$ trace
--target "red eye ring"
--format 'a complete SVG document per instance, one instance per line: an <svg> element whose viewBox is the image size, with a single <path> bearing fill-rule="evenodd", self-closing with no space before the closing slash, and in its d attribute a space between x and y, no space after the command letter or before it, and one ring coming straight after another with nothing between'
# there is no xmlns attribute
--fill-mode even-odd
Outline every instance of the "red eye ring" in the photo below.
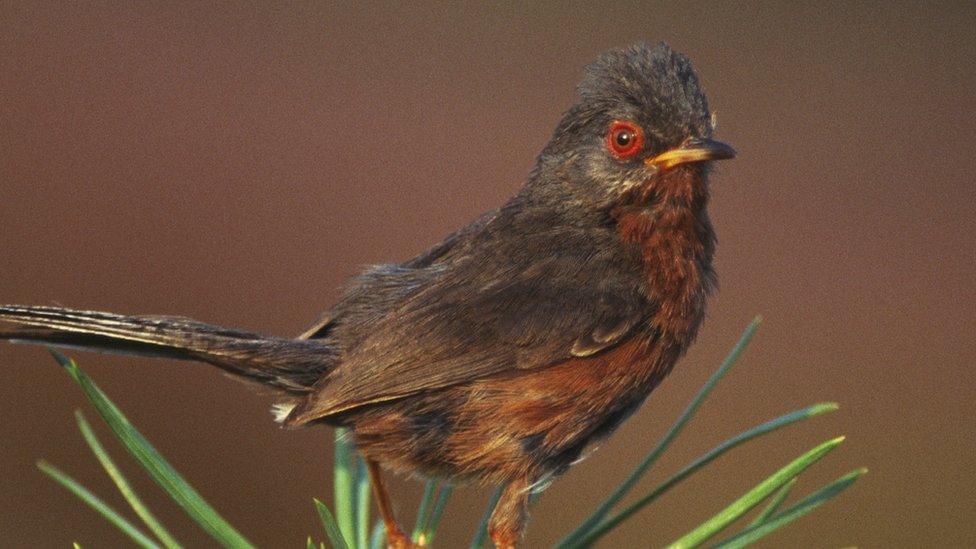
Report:
<svg viewBox="0 0 976 549"><path fill-rule="evenodd" d="M632 122L622 121L614 121L609 128L606 137L606 145L608 150L614 158L622 160L630 159L642 150L644 143L644 138L643 133L640 127Z"/></svg>

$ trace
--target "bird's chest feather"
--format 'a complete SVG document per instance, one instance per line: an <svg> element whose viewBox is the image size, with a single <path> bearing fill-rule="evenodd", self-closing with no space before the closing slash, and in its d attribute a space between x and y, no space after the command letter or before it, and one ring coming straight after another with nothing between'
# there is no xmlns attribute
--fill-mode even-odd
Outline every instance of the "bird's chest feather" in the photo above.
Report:
<svg viewBox="0 0 976 549"><path fill-rule="evenodd" d="M714 233L705 209L708 200L707 191L701 188L700 180L689 173L680 172L658 181L654 189L641 189L637 203L618 206L611 213L616 222L618 235L622 243L630 249L643 273L646 295L657 307L650 319L651 332L683 348L693 340L704 316L706 301L716 284L715 275L711 265L715 244Z"/></svg>
<svg viewBox="0 0 976 549"><path fill-rule="evenodd" d="M617 211L620 237L638 255L649 300L656 304L646 324L616 346L594 356L574 358L546 368L513 371L505 375L493 376L409 400L409 406L382 405L357 419L357 442L369 455L382 455L387 463L404 470L419 470L446 477L476 477L499 483L527 475L534 478L566 469L588 444L612 432L666 376L695 335L703 315L705 298L713 282L710 266L712 239L708 221L687 210L655 214L642 207Z"/></svg>
<svg viewBox="0 0 976 549"><path fill-rule="evenodd" d="M572 358L545 368L518 370L421 395L398 404L385 404L361 413L356 422L357 442L363 450L396 468L455 478L479 478L497 483L527 476L533 478L564 470L590 442L610 433L637 408L674 365L695 336L704 314L705 300L714 283L710 264L715 241L704 208L704 197L690 189L691 182L680 177L668 182L672 185L649 205L645 197L635 204L619 206L612 213L621 244L634 259L631 264L640 271L643 290L650 305L648 317L627 339L596 355Z"/></svg>

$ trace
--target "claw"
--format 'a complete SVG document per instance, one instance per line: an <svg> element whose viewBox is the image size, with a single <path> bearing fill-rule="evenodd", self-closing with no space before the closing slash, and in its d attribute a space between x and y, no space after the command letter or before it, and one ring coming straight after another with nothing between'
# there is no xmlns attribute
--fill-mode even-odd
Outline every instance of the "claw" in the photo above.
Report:
<svg viewBox="0 0 976 549"><path fill-rule="evenodd" d="M410 538L400 531L393 532L388 532L387 537L387 549L423 549L424 546L413 543Z"/></svg>

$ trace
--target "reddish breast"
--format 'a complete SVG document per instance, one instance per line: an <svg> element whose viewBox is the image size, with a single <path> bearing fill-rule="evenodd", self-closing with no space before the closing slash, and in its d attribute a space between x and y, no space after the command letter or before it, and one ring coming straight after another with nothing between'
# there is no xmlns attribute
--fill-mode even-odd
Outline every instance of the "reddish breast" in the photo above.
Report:
<svg viewBox="0 0 976 549"><path fill-rule="evenodd" d="M676 168L639 190L631 203L619 206L613 211L621 241L636 251L646 279L646 293L656 306L647 323L617 346L592 356L575 358L536 370L518 370L400 401L380 404L357 412L355 429L358 445L369 456L406 471L420 471L448 478L473 478L498 483L520 478L538 479L565 469L590 442L608 434L644 400L672 367L694 337L703 317L705 300L714 283L710 264L715 241L705 211L707 193L697 169Z"/></svg>
<svg viewBox="0 0 976 549"><path fill-rule="evenodd" d="M651 326L664 337L685 348L694 339L704 315L706 299L715 286L715 277L711 265L715 244L714 233L706 211L708 192L703 174L698 167L688 166L674 169L648 182L636 193L634 202L617 207L613 212L621 241L637 248L644 271L649 296L659 307L651 319Z"/></svg>

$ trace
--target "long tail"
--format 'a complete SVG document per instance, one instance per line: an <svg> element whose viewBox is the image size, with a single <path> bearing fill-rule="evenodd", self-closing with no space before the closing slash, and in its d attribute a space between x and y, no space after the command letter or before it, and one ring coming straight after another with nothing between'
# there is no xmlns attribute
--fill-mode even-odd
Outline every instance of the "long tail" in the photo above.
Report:
<svg viewBox="0 0 976 549"><path fill-rule="evenodd" d="M0 331L0 338L18 342L77 348L105 352L202 361L215 365L228 372L289 393L298 394L307 393L319 378L334 367L337 357L336 349L321 341L272 337L219 327L180 317L152 316L126 316L100 312L81 311L52 307L0 305L0 323L9 323L20 327Z"/></svg>

